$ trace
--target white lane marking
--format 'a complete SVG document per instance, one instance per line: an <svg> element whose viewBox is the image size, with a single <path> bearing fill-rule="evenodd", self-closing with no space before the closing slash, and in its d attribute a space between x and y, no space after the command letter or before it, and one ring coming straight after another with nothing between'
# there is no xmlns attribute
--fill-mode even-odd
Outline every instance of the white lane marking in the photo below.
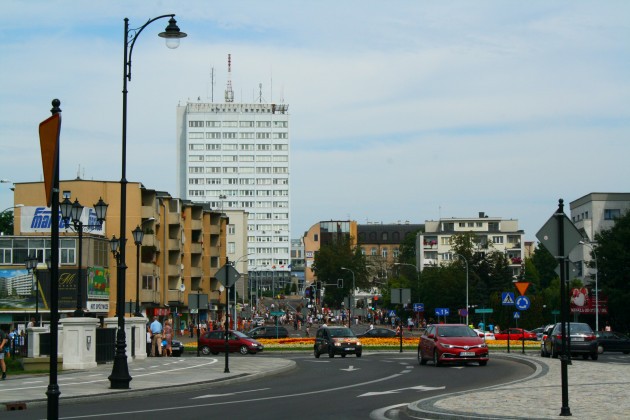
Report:
<svg viewBox="0 0 630 420"><path fill-rule="evenodd" d="M432 387L421 385L417 386L390 390L386 391L374 392L370 392L359 395L358 397L373 396L380 395L395 394L405 390L411 390L426 391L441 390L445 389L445 386L437 387Z"/></svg>
<svg viewBox="0 0 630 420"><path fill-rule="evenodd" d="M314 391L304 392L293 394L287 394L241 400L215 402L211 403L172 407L132 411L118 412L113 412L79 416L63 417L66 419L85 418L108 417L118 416L127 417L134 414L161 412L189 409L195 409L220 405L235 404L282 399L286 398L304 396L338 391L338 390L354 388L397 378L401 374L394 374L387 377L379 378L374 380L340 387L323 389Z"/></svg>
<svg viewBox="0 0 630 420"><path fill-rule="evenodd" d="M249 390L222 394L211 394L199 396L191 398L192 399L197 399L212 398L219 397L230 396L238 394L253 392L261 391L271 389L269 388L263 388L259 389Z"/></svg>
<svg viewBox="0 0 630 420"><path fill-rule="evenodd" d="M350 372L353 371L360 370L360 368L354 368L353 365L348 366L350 367L344 369L344 368L339 369L342 370Z"/></svg>

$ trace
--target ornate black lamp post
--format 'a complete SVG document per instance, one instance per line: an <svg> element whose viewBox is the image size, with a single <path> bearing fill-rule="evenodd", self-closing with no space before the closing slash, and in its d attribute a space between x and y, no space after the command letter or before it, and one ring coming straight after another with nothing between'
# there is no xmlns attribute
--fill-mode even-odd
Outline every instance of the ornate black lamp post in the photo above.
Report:
<svg viewBox="0 0 630 420"><path fill-rule="evenodd" d="M39 291L37 275L36 271L37 271L38 260L36 256L33 255L28 257L25 261L25 266L29 273L33 273L33 291L35 292L36 304L36 325L40 325L39 324L38 297Z"/></svg>
<svg viewBox="0 0 630 420"><path fill-rule="evenodd" d="M78 250L78 271L76 307L74 314L75 317L81 317L85 315L83 308L83 297L82 288L83 284L82 261L83 236L84 228L90 229L95 228L102 228L102 224L106 217L107 209L108 205L100 197L98 202L94 206L98 223L84 225L81 219L84 207L79 202L77 198L73 204L67 196L60 204L61 215L67 227L71 221L74 229L78 234L78 239L79 243Z"/></svg>
<svg viewBox="0 0 630 420"><path fill-rule="evenodd" d="M139 224L132 232L137 251L136 272L137 285L136 290L136 304L135 317L141 317L142 315L140 311L139 297L140 283L140 248L142 244L144 233Z"/></svg>
<svg viewBox="0 0 630 420"><path fill-rule="evenodd" d="M179 30L173 14L155 17L149 20L143 25L136 29L129 29L129 18L124 18L124 57L123 68L122 143L122 174L120 182L120 239L121 247L117 259L117 308L118 326L116 342L116 350L112 372L109 377L111 389L128 389L131 378L128 369L126 351L126 340L124 326L125 281L126 263L125 247L126 239L126 188L127 184L126 173L126 137L127 115L127 82L131 80L131 57L135 43L140 33L151 23L162 18L169 18L169 24L159 36L165 38L167 47L173 49L179 45L179 40L187 35Z"/></svg>

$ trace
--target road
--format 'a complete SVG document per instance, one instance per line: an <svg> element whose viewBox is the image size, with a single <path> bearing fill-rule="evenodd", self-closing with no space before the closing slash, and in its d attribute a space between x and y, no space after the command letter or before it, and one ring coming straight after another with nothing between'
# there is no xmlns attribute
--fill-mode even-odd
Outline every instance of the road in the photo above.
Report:
<svg viewBox="0 0 630 420"><path fill-rule="evenodd" d="M447 367L419 366L414 352L365 353L361 359L354 356L316 359L310 354L234 356L233 363L238 363L238 357L288 357L296 360L297 368L281 375L223 386L206 384L190 389L174 389L148 395L135 395L131 398L110 398L97 401L72 403L62 400L60 407L60 418L109 418L116 419L131 418L135 420L215 418L239 419L244 418L267 419L290 418L311 419L368 418L373 411L389 406L407 403L431 396L505 383L528 376L533 371L528 366L499 358L492 359L486 367L475 365ZM47 410L43 407L29 407L27 411L2 414L5 419L24 419L45 418ZM165 375L165 384L169 381Z"/></svg>

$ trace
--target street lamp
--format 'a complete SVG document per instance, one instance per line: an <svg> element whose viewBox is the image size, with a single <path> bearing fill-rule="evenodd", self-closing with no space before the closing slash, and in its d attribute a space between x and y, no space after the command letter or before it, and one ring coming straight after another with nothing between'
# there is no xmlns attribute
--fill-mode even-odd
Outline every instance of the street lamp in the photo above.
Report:
<svg viewBox="0 0 630 420"><path fill-rule="evenodd" d="M82 263L83 233L84 228L90 229L95 228L102 228L102 224L105 219L108 205L100 197L98 202L94 204L97 220L97 224L90 224L84 225L81 219L84 207L79 202L77 198L72 204L67 196L60 204L62 218L67 227L72 220L73 228L78 234L78 239L79 243L78 250L78 268L77 277L78 275L77 287L76 308L74 314L75 317L84 317L82 301L83 296L82 289L83 282Z"/></svg>
<svg viewBox="0 0 630 420"><path fill-rule="evenodd" d="M595 278L595 321L596 331L599 331L599 321L598 290L598 262L597 255L595 249L591 243L583 241L580 241L579 244L586 246L590 248L595 258L595 271L596 269Z"/></svg>
<svg viewBox="0 0 630 420"><path fill-rule="evenodd" d="M352 300L349 304L350 308L349 321L349 327L351 327L352 317L352 309L354 305L354 301L355 283L355 276L354 271L348 268L342 267L341 266L341 270L349 271L352 275L352 279L353 283L351 294Z"/></svg>
<svg viewBox="0 0 630 420"><path fill-rule="evenodd" d="M462 255L460 254L454 253L453 255L458 257L462 259L465 263L466 271L466 325L469 325L469 312L468 314L469 308L469 272L467 259Z"/></svg>
<svg viewBox="0 0 630 420"><path fill-rule="evenodd" d="M39 289L37 277L36 273L38 261L37 257L34 254L25 259L25 266L29 273L32 273L33 286L31 290L35 291L36 305L36 317L37 325L39 325L38 297Z"/></svg>
<svg viewBox="0 0 630 420"><path fill-rule="evenodd" d="M166 39L167 48L176 48L179 44L179 40L187 35L179 30L173 13L150 19L143 25L136 29L129 29L129 18L124 18L124 46L122 122L122 173L120 183L120 238L121 248L117 258L118 262L117 269L117 308L118 326L116 342L116 350L112 372L109 377L111 389L128 389L131 378L128 369L126 353L126 339L124 325L125 279L126 265L125 257L126 231L126 188L127 184L126 173L126 148L127 114L127 82L131 80L131 59L134 45L139 35L148 25L157 20L169 17L169 24L159 36Z"/></svg>
<svg viewBox="0 0 630 420"><path fill-rule="evenodd" d="M132 233L136 247L136 261L136 278L137 282L136 293L136 309L134 315L137 317L141 317L139 301L140 277L140 247L141 247L144 235L144 231L143 231L138 224L137 226L132 232Z"/></svg>
<svg viewBox="0 0 630 420"><path fill-rule="evenodd" d="M417 284L418 290L419 292L420 278L420 271L419 271L417 266L413 264L409 263L395 263L392 265L397 266L408 266L412 267L416 270L417 278Z"/></svg>

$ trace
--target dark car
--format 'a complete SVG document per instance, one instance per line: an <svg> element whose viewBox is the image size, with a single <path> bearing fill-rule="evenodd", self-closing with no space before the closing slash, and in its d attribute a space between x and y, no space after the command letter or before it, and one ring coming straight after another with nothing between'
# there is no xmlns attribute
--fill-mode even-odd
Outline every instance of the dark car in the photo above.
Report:
<svg viewBox="0 0 630 420"><path fill-rule="evenodd" d="M468 326L463 324L438 324L436 325L429 325L423 334L420 338L417 357L420 364L425 365L428 360L433 360L434 366L439 366L444 363L471 362L478 362L480 366L486 366L489 360L489 354L488 347L484 339L480 336Z"/></svg>
<svg viewBox="0 0 630 420"><path fill-rule="evenodd" d="M386 338L397 337L396 332L390 329L377 327L379 328L375 328L368 330L361 334L356 335L359 338Z"/></svg>
<svg viewBox="0 0 630 420"><path fill-rule="evenodd" d="M252 338L238 331L228 330L228 346L229 352L239 352L242 354L255 354L263 351L264 346L260 343ZM221 352L225 352L226 346L225 335L225 331L221 330L217 330L208 332L199 338L199 344L201 353L205 355L212 354L216 355Z"/></svg>
<svg viewBox="0 0 630 420"><path fill-rule="evenodd" d="M358 357L362 357L362 345L360 341L353 332L352 330L346 327L322 327L317 330L314 347L314 357L319 358L321 354L326 354L332 359L337 353L344 357L348 354L354 354Z"/></svg>
<svg viewBox="0 0 630 420"><path fill-rule="evenodd" d="M177 340L172 340L171 342L172 356L177 357L181 356L184 352L184 346L182 342Z"/></svg>
<svg viewBox="0 0 630 420"><path fill-rule="evenodd" d="M606 351L607 352L622 352L625 354L630 354L630 337L624 334L618 332L606 331L602 331L600 332L595 332L598 342L600 348L600 352Z"/></svg>
<svg viewBox="0 0 630 420"><path fill-rule="evenodd" d="M567 341L568 351L572 354L580 354L586 360L589 356L594 360L598 360L598 344L595 334L589 325L584 323L579 323L571 322L566 324L567 339L570 337L570 343ZM557 323L551 328L547 328L543 336L543 340L541 344L541 356L546 357L551 356L555 358L562 352L561 323Z"/></svg>
<svg viewBox="0 0 630 420"><path fill-rule="evenodd" d="M260 326L262 327L257 327L247 332L246 335L253 338L287 338L289 334L286 328L282 326Z"/></svg>

